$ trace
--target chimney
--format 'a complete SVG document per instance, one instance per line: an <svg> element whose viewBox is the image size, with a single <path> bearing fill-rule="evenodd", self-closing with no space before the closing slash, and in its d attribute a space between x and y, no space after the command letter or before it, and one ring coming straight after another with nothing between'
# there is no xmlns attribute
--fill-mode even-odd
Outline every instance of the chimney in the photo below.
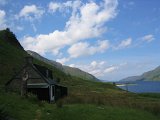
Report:
<svg viewBox="0 0 160 120"><path fill-rule="evenodd" d="M31 64L32 66L33 62L33 57L29 56L27 56L26 58L25 56L26 64Z"/></svg>

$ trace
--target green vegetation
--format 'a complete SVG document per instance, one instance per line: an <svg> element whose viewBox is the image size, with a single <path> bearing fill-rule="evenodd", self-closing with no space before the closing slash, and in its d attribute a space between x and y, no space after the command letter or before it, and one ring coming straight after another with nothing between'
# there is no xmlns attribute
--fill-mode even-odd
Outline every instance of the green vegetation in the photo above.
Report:
<svg viewBox="0 0 160 120"><path fill-rule="evenodd" d="M120 80L123 81L137 81L141 80L146 81L160 81L160 66L158 67L153 70L146 72L139 76L133 76Z"/></svg>
<svg viewBox="0 0 160 120"><path fill-rule="evenodd" d="M106 105L88 104L64 104L62 108L56 107L56 105L54 104L48 104L47 102L43 101L38 101L34 96L30 96L27 98L23 98L18 95L14 93L3 93L1 90L0 101L0 105L4 107L0 107L0 114L2 110L3 112L4 110L5 114L1 114L0 119L7 120L8 118L12 119L21 120L34 120L32 119L41 120L54 120L52 119L59 120L82 120L80 119L87 120L137 120L158 120L160 116L157 116L149 112L143 110L130 108L122 107L115 107Z"/></svg>
<svg viewBox="0 0 160 120"><path fill-rule="evenodd" d="M4 30L5 31L0 31L0 77L1 75L0 80L0 84L2 85L6 83L15 73L16 72L18 72L23 65L24 63L24 56L26 56L27 55L25 51L14 45L16 44L13 44L17 42L17 41L14 37L14 35L13 34L9 32ZM13 38L9 40L13 42L9 42L8 40L5 40L11 38ZM6 37L9 36L8 38Z"/></svg>
<svg viewBox="0 0 160 120"><path fill-rule="evenodd" d="M158 120L160 117L160 94L139 94L129 93L118 88L111 83L105 83L93 81L75 77L68 75L56 68L34 58L34 63L40 64L45 66L52 70L55 78L59 79L61 84L68 87L68 96L60 101L56 104L49 104L43 101L38 101L34 95L28 95L28 98L23 98L17 93L6 93L4 88L4 84L17 72L19 71L24 64L24 57L28 55L22 48L17 46L17 40L13 37L9 37L9 41L5 39L7 39L8 34L12 36L13 34L9 34L10 32L4 37L7 31L0 31L0 119L6 120L12 118L18 120L34 120L32 119L41 120L48 120L52 119L59 120L70 120L74 119L80 120L78 119L91 120L101 120L105 119L110 120L141 120L139 119L148 120Z"/></svg>

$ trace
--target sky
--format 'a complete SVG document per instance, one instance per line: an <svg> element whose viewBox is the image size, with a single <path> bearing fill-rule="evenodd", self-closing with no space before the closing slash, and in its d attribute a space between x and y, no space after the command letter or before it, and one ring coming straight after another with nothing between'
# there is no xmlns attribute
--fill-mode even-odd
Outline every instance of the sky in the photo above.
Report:
<svg viewBox="0 0 160 120"><path fill-rule="evenodd" d="M160 48L160 0L68 0L45 0L41 1L37 0L0 0L0 30L4 29L8 27L13 31L22 45L25 49L34 51L47 58L72 67L76 67L92 74L103 81L116 81L131 76L140 75L145 72L154 69L160 65L160 54L159 56Z"/></svg>

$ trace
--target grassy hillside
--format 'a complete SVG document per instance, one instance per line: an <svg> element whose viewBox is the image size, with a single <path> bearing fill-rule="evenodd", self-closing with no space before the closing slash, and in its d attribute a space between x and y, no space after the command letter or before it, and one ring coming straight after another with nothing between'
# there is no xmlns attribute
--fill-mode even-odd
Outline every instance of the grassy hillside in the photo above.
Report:
<svg viewBox="0 0 160 120"><path fill-rule="evenodd" d="M34 59L34 63L46 66L53 71L53 75L58 79L60 79L60 83L68 87L68 96L64 99L59 101L55 104L49 104L43 101L38 101L35 96L29 94L28 98L24 98L20 97L17 93L6 93L4 90L4 85L12 76L16 72L24 65L24 58L27 54L22 47L18 47L17 40L13 37L5 38L8 36L13 35L12 33L5 35L7 31L0 31L0 119L4 120L8 118L13 118L17 120L30 120L34 119L39 120L47 120L51 119L64 120L69 120L76 119L78 120L83 118L87 120L101 120L105 119L112 120L119 120L117 119L124 120L124 119L131 120L137 120L141 119L146 120L158 120L160 117L160 99L159 94L135 94L126 92L121 90L115 86L111 83L105 83L86 80L82 78L72 77L74 76L67 75L63 72L41 61ZM63 106L62 109L58 107Z"/></svg>
<svg viewBox="0 0 160 120"><path fill-rule="evenodd" d="M160 81L160 66L151 71L145 73L141 76L146 80L151 80L156 81Z"/></svg>
<svg viewBox="0 0 160 120"><path fill-rule="evenodd" d="M120 80L123 81L137 81L141 80L146 81L160 81L160 66L158 67L153 70L146 72L139 76L133 76Z"/></svg>
<svg viewBox="0 0 160 120"><path fill-rule="evenodd" d="M14 36L14 34L8 31L4 30L5 31L0 31L0 77L1 75L0 80L0 84L2 85L8 81L11 77L16 72L21 68L24 63L24 56L26 56L27 55L25 51L22 49L24 48L18 47L16 43L18 42ZM9 41L5 39L10 39L10 41Z"/></svg>

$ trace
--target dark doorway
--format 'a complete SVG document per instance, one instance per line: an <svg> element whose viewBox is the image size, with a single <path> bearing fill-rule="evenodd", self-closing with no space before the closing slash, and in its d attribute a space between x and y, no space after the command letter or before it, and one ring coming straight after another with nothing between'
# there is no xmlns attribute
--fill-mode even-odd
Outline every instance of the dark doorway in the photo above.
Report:
<svg viewBox="0 0 160 120"><path fill-rule="evenodd" d="M37 95L38 99L47 101L51 100L49 98L49 88L28 88L28 90L27 88L28 92L32 93L36 95Z"/></svg>

